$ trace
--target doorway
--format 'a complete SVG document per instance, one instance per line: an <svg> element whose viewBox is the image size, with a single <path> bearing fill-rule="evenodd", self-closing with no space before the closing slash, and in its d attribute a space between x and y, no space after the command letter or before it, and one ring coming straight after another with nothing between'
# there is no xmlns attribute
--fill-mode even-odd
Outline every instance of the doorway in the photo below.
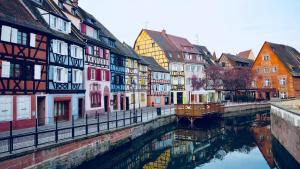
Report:
<svg viewBox="0 0 300 169"><path fill-rule="evenodd" d="M55 101L54 104L54 118L55 116L58 121L68 121L69 119L70 111L69 113L70 109L70 101Z"/></svg>
<svg viewBox="0 0 300 169"><path fill-rule="evenodd" d="M45 117L46 119L45 114L45 100L46 100L45 96L39 97L41 96L37 97L37 111L38 125L41 126L45 125L45 119L46 121Z"/></svg>
<svg viewBox="0 0 300 169"><path fill-rule="evenodd" d="M183 92L177 92L177 104L183 104Z"/></svg>
<svg viewBox="0 0 300 169"><path fill-rule="evenodd" d="M129 110L129 97L126 97L126 110Z"/></svg>
<svg viewBox="0 0 300 169"><path fill-rule="evenodd" d="M266 92L266 100L270 100L270 92Z"/></svg>
<svg viewBox="0 0 300 169"><path fill-rule="evenodd" d="M79 98L78 101L78 114L79 118L82 118L84 115L84 99L83 98Z"/></svg>
<svg viewBox="0 0 300 169"><path fill-rule="evenodd" d="M171 104L174 104L174 94L175 93L171 92Z"/></svg>
<svg viewBox="0 0 300 169"><path fill-rule="evenodd" d="M108 103L109 105L109 96L104 96L104 111L107 112L109 111L108 107L109 107Z"/></svg>
<svg viewBox="0 0 300 169"><path fill-rule="evenodd" d="M166 96L165 99L165 105L169 105L169 97Z"/></svg>

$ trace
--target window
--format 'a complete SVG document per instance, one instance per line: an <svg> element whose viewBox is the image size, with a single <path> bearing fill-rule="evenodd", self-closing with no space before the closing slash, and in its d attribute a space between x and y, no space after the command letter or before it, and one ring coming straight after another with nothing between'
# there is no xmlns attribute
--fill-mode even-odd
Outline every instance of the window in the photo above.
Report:
<svg viewBox="0 0 300 169"><path fill-rule="evenodd" d="M71 45L71 56L78 59L82 59L83 57L83 49L80 47L76 45Z"/></svg>
<svg viewBox="0 0 300 169"><path fill-rule="evenodd" d="M78 84L82 83L82 71L80 70L74 69L73 72L72 76L73 80L73 83L78 83Z"/></svg>
<svg viewBox="0 0 300 169"><path fill-rule="evenodd" d="M224 62L221 63L223 68L224 67L226 66L226 63Z"/></svg>
<svg viewBox="0 0 300 169"><path fill-rule="evenodd" d="M96 69L95 68L91 68L91 80L95 80L96 78Z"/></svg>
<svg viewBox="0 0 300 169"><path fill-rule="evenodd" d="M256 82L257 81L253 80L251 85L252 87L256 87Z"/></svg>
<svg viewBox="0 0 300 169"><path fill-rule="evenodd" d="M27 34L23 32L18 31L17 36L17 43L22 45L26 45L27 43Z"/></svg>
<svg viewBox="0 0 300 169"><path fill-rule="evenodd" d="M53 53L64 55L68 55L68 44L62 41L58 40L53 40L52 43Z"/></svg>
<svg viewBox="0 0 300 169"><path fill-rule="evenodd" d="M49 16L44 15L43 16L46 21L50 26L50 28L64 33L71 33L71 22L69 22L63 19L53 15L50 15L50 24L49 21L45 18Z"/></svg>
<svg viewBox="0 0 300 169"><path fill-rule="evenodd" d="M153 41L152 46L153 47L155 47L155 43Z"/></svg>
<svg viewBox="0 0 300 169"><path fill-rule="evenodd" d="M133 105L135 102L135 94L131 94L131 99Z"/></svg>
<svg viewBox="0 0 300 169"><path fill-rule="evenodd" d="M269 79L267 79L266 81L265 79L264 87L268 87L272 85L271 84Z"/></svg>
<svg viewBox="0 0 300 169"><path fill-rule="evenodd" d="M101 92L92 92L90 95L91 103L90 101L91 105L92 108L97 107L101 107L101 96L102 98Z"/></svg>
<svg viewBox="0 0 300 169"><path fill-rule="evenodd" d="M256 73L259 73L260 71L258 67L256 70Z"/></svg>
<svg viewBox="0 0 300 169"><path fill-rule="evenodd" d="M53 114L54 113L53 115L56 117L61 118L68 118L67 115L68 117L69 103L68 101L55 101L54 104L54 110Z"/></svg>
<svg viewBox="0 0 300 169"><path fill-rule="evenodd" d="M101 76L102 81L106 81L106 71L104 70L100 70L102 71Z"/></svg>
<svg viewBox="0 0 300 169"><path fill-rule="evenodd" d="M39 65L35 65L34 68L34 79L36 80L40 80L41 78L41 67L43 66Z"/></svg>
<svg viewBox="0 0 300 169"><path fill-rule="evenodd" d="M57 66L53 68L54 70L54 76L53 81L55 82L64 83L68 83L68 69L60 67L57 67Z"/></svg>
<svg viewBox="0 0 300 169"><path fill-rule="evenodd" d="M272 72L275 73L277 72L277 67L272 67Z"/></svg>
<svg viewBox="0 0 300 169"><path fill-rule="evenodd" d="M11 96L0 96L0 121L9 121L13 120L13 97Z"/></svg>
<svg viewBox="0 0 300 169"><path fill-rule="evenodd" d="M155 103L158 104L162 103L161 102L161 101L160 97L156 97L155 99Z"/></svg>
<svg viewBox="0 0 300 169"><path fill-rule="evenodd" d="M281 86L286 86L286 78L280 78L279 82Z"/></svg>
<svg viewBox="0 0 300 169"><path fill-rule="evenodd" d="M36 47L36 34L32 33L30 33L30 46L32 47Z"/></svg>
<svg viewBox="0 0 300 169"><path fill-rule="evenodd" d="M141 93L141 102L145 102L145 94L143 93Z"/></svg>
<svg viewBox="0 0 300 169"><path fill-rule="evenodd" d="M31 118L31 114L30 107L31 103L30 101L31 97L29 96L18 96L17 99L17 118L18 120L23 119L29 119Z"/></svg>
<svg viewBox="0 0 300 169"><path fill-rule="evenodd" d="M264 73L269 73L269 69L268 68L264 68Z"/></svg>
<svg viewBox="0 0 300 169"><path fill-rule="evenodd" d="M287 92L280 92L280 98L284 99L287 98Z"/></svg>
<svg viewBox="0 0 300 169"><path fill-rule="evenodd" d="M62 9L63 9L64 5L63 7L63 2L59 0L58 3L59 8Z"/></svg>
<svg viewBox="0 0 300 169"><path fill-rule="evenodd" d="M28 65L24 66L21 64L15 63L17 64L11 64L10 67L10 77L17 78L24 78L28 80L32 80L34 77L34 72L33 68L34 69L33 65Z"/></svg>
<svg viewBox="0 0 300 169"><path fill-rule="evenodd" d="M270 60L270 56L268 55L264 55L266 56L263 56L264 61L269 61Z"/></svg>

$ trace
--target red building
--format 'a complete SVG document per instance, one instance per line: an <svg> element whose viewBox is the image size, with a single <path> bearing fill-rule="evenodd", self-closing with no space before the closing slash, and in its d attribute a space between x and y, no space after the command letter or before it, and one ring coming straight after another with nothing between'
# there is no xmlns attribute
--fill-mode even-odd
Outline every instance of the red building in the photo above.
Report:
<svg viewBox="0 0 300 169"><path fill-rule="evenodd" d="M36 94L44 93L46 92L47 50L47 37L46 35L48 32L40 23L36 22L32 15L27 10L22 2L23 1L9 0L0 0L0 94L0 130L9 130L9 121L13 121L13 129L15 129L34 126L35 122L37 107L37 99Z"/></svg>

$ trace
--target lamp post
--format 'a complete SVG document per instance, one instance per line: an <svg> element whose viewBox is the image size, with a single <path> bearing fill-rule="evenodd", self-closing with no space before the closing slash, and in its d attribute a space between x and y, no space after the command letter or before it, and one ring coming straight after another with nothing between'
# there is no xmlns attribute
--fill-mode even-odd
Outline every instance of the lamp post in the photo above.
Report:
<svg viewBox="0 0 300 169"><path fill-rule="evenodd" d="M137 123L137 116L135 107L136 101L135 92L136 82L132 79L131 87L132 87L134 97L133 102L134 105L133 106L134 114L133 112L134 119L134 123Z"/></svg>

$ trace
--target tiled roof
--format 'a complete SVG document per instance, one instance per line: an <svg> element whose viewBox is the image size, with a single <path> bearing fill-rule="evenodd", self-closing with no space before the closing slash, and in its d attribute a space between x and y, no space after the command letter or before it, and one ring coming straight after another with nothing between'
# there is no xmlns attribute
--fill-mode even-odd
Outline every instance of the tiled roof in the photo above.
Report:
<svg viewBox="0 0 300 169"><path fill-rule="evenodd" d="M144 60L147 64L148 62L149 68L153 71L158 72L162 72L169 73L169 71L168 71L158 64L154 58L145 56L141 56L141 60Z"/></svg>
<svg viewBox="0 0 300 169"><path fill-rule="evenodd" d="M41 5L30 0L21 0L19 1L23 1L26 6L31 12L38 20L41 24L42 23L45 28L47 28L50 33L51 34L57 38L63 39L69 41L79 44L84 45L84 42L80 41L73 31L72 30L70 34L67 34L51 29L44 19L41 15L37 8L41 8L53 14L61 17L67 20L68 20L66 16L61 12L56 4L47 0L43 0ZM17 0L12 0L15 1Z"/></svg>
<svg viewBox="0 0 300 169"><path fill-rule="evenodd" d="M43 32L48 33L50 33L47 28L44 27L42 23L39 22L34 19L34 16L32 16L22 3L23 3L23 1L15 0L0 0L0 21L4 23L7 23L16 25L29 28L34 30Z"/></svg>
<svg viewBox="0 0 300 169"><path fill-rule="evenodd" d="M223 53L222 56L224 56L231 60L235 62L246 63L250 65L253 63L253 60L247 59L242 58L238 56L226 53Z"/></svg>
<svg viewBox="0 0 300 169"><path fill-rule="evenodd" d="M189 53L199 53L198 50L196 50L192 44L185 38L180 37L168 34L166 34L166 35L177 48L181 51Z"/></svg>
<svg viewBox="0 0 300 169"><path fill-rule="evenodd" d="M291 73L295 76L300 76L300 54L295 48L288 46L280 44L270 43L272 42L265 42L268 43L271 48L281 61Z"/></svg>
<svg viewBox="0 0 300 169"><path fill-rule="evenodd" d="M207 48L208 47L198 45L194 45L195 49L197 49L199 53L208 63L209 64L211 65L214 64L213 58L210 52Z"/></svg>
<svg viewBox="0 0 300 169"><path fill-rule="evenodd" d="M247 59L248 59L252 51L253 50L245 50L247 51L243 51L237 54L237 56Z"/></svg>
<svg viewBox="0 0 300 169"><path fill-rule="evenodd" d="M179 55L180 51L173 46L172 45L165 35L161 32L150 30L144 29L143 31L147 32L150 37L165 51L166 55L167 56L169 60L178 60L177 56L174 56L175 52L176 54L178 53ZM172 53L173 57L170 57L168 53ZM183 59L180 59L180 61L183 61Z"/></svg>
<svg viewBox="0 0 300 169"><path fill-rule="evenodd" d="M140 59L138 54L135 52L133 48L124 42L123 41L122 48L123 46L123 50L127 57L138 60Z"/></svg>

